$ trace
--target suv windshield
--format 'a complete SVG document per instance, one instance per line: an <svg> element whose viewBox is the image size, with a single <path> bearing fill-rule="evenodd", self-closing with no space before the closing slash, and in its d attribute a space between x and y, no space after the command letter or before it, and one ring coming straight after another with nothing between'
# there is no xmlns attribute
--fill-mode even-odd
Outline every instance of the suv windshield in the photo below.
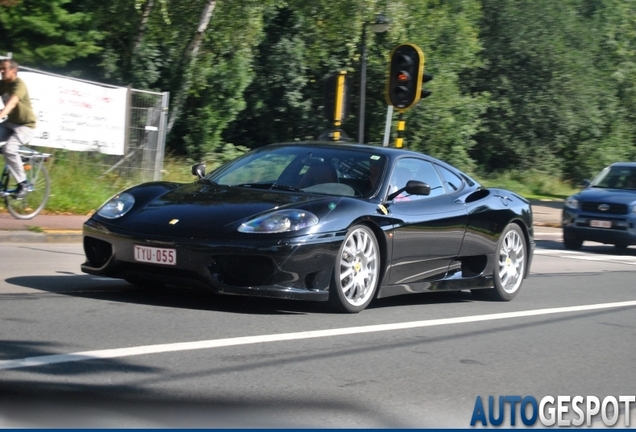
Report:
<svg viewBox="0 0 636 432"><path fill-rule="evenodd" d="M612 167L607 167L598 174L591 184L592 187L603 188L626 189L636 190L636 167L632 167L610 166Z"/></svg>

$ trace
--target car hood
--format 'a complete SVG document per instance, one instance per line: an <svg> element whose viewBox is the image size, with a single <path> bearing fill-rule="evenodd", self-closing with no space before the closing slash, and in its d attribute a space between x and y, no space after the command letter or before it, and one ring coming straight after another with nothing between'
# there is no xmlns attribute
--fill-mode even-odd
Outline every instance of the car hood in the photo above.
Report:
<svg viewBox="0 0 636 432"><path fill-rule="evenodd" d="M300 193L223 186L201 183L195 183L168 190L121 218L117 223L121 227L135 232L193 238L222 237L235 233L240 224L256 216L275 209L317 207L310 205L326 201L333 201L341 198L333 196L322 196Z"/></svg>
<svg viewBox="0 0 636 432"><path fill-rule="evenodd" d="M580 201L591 202L596 202L612 204L631 204L636 202L636 190L632 191L621 189L588 188L582 191L577 194Z"/></svg>

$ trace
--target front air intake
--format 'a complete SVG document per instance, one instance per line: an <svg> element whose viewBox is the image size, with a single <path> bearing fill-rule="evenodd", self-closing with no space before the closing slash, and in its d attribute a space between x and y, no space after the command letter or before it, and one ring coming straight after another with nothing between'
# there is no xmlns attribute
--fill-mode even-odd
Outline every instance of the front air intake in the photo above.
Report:
<svg viewBox="0 0 636 432"><path fill-rule="evenodd" d="M92 237L86 236L83 241L84 249L89 265L94 268L101 268L106 264L112 255L112 247L110 243Z"/></svg>

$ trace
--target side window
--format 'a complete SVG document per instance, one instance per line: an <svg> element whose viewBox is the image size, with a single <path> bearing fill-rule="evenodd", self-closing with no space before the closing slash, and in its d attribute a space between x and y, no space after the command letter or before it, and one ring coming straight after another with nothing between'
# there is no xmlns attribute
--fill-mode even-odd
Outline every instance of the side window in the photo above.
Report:
<svg viewBox="0 0 636 432"><path fill-rule="evenodd" d="M411 201L428 198L441 195L445 193L441 180L433 165L429 162L423 160L411 158L405 158L397 161L391 176L389 193L404 187L409 180L418 180L430 185L431 189L431 193L427 196L421 195L409 195L404 192L395 199L396 201L407 200Z"/></svg>
<svg viewBox="0 0 636 432"><path fill-rule="evenodd" d="M447 190L451 193L460 189L463 183L461 178L449 170L441 166L437 165L436 166L442 177L443 183Z"/></svg>

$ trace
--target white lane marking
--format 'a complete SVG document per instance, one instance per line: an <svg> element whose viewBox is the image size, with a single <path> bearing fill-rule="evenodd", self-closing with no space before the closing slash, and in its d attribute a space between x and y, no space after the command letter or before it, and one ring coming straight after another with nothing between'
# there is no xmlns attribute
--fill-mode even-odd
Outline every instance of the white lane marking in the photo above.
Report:
<svg viewBox="0 0 636 432"><path fill-rule="evenodd" d="M608 262L632 265L636 265L636 257L628 255L599 255L585 252L557 250L539 249L535 249L535 254L537 255L552 256L557 258L581 260L586 261Z"/></svg>
<svg viewBox="0 0 636 432"><path fill-rule="evenodd" d="M515 318L556 314L636 306L636 301L607 303L512 312L408 322L312 331L220 339L190 342L151 345L134 347L88 351L65 354L49 355L10 360L0 360L0 370L24 368L71 362L114 358L181 351L217 348L253 344L296 340L389 331L428 327L456 324L461 324Z"/></svg>
<svg viewBox="0 0 636 432"><path fill-rule="evenodd" d="M555 232L551 232L539 231L535 229L536 230L534 230L535 240L537 236L562 236L562 232L561 231Z"/></svg>

